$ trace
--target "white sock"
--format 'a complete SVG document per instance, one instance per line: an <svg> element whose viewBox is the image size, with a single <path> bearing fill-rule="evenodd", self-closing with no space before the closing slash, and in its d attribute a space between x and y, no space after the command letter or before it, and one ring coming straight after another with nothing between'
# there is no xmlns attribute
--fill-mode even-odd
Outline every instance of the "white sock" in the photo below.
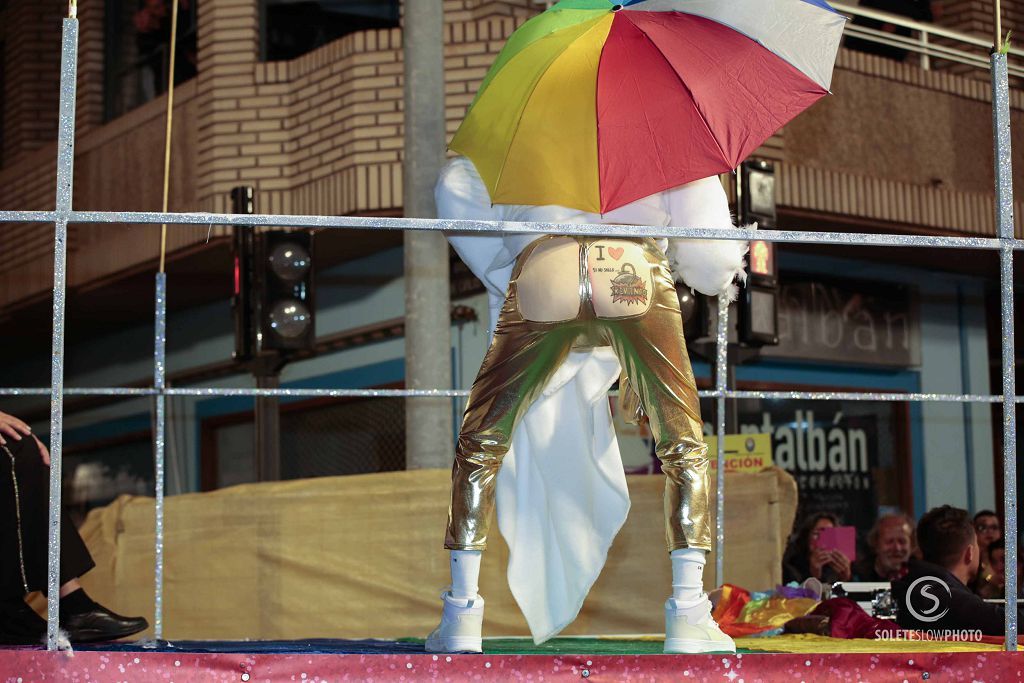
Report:
<svg viewBox="0 0 1024 683"><path fill-rule="evenodd" d="M472 599L478 596L478 585L482 555L482 551L464 550L451 550L450 555L450 565L452 582L451 591L453 597L460 599Z"/></svg>
<svg viewBox="0 0 1024 683"><path fill-rule="evenodd" d="M706 560L706 551L698 549L686 548L674 550L670 554L672 565L672 580L673 598L678 601L685 602L694 602L702 598L703 592L703 571Z"/></svg>

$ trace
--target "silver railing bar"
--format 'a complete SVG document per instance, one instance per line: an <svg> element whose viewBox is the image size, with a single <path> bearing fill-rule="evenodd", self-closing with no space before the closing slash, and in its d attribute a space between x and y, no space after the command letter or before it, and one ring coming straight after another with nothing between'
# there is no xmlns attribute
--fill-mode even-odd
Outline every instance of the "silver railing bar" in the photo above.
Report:
<svg viewBox="0 0 1024 683"><path fill-rule="evenodd" d="M64 396L122 396L126 398L138 398L161 395L191 397L408 397L467 397L470 390L438 389L379 389L345 388L320 389L306 388L208 388L202 387L134 388L103 387L77 388L64 387ZM824 401L927 402L974 403L1000 403L1004 401L1004 395L901 392L884 392L778 391L725 390L724 397L730 399L817 400ZM48 396L52 391L46 387L0 388L0 396ZM702 390L697 393L703 398L716 398L723 395L717 390ZM1024 396L1014 396L1013 401L1024 404Z"/></svg>
<svg viewBox="0 0 1024 683"><path fill-rule="evenodd" d="M451 220L406 218L264 214L244 215L208 213L117 212L94 212L72 211L68 213L68 223L132 223L182 225L225 225L249 227L270 226L327 229L397 230L436 230L445 232L546 234L684 238L749 241L754 240L782 243L855 244L860 246L957 248L1001 250L1007 242L1005 238L989 237L925 235L777 230L751 230L736 228L666 227L602 224ZM0 222L27 222L23 219L9 215L35 213L52 218L60 216L54 212L0 212ZM1012 249L1024 249L1024 240L1012 239ZM30 222L48 222L41 218Z"/></svg>

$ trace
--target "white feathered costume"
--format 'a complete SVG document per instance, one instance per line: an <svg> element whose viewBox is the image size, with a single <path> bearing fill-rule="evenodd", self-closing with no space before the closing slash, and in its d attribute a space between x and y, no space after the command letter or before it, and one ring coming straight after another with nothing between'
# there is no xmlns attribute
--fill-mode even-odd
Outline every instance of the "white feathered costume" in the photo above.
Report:
<svg viewBox="0 0 1024 683"><path fill-rule="evenodd" d="M586 596L603 567L613 539L625 521L630 505L626 482L606 393L621 373L618 360L609 346L586 351L573 351L517 426L497 480L496 504L499 529L510 548L508 582L538 644L556 635L576 618ZM727 198L718 177L710 177L653 195L602 215L559 206L492 205L487 190L471 161L459 156L446 165L434 190L439 218L512 222L591 223L720 228L733 226ZM703 294L734 293L733 279L742 274L746 242L722 240L671 240L658 242L666 252L676 277ZM503 302L517 255L540 234L497 233L493 234L448 234L450 244L488 291L491 335Z"/></svg>

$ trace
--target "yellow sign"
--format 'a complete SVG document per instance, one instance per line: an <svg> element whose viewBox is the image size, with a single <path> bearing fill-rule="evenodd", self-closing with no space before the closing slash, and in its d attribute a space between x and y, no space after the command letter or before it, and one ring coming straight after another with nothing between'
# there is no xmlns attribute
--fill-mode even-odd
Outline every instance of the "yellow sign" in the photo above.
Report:
<svg viewBox="0 0 1024 683"><path fill-rule="evenodd" d="M772 451L772 438L770 434L726 434L725 439L725 454L726 472L759 472L765 468L773 466ZM708 445L708 453L711 469L717 469L717 436L705 436L705 440Z"/></svg>

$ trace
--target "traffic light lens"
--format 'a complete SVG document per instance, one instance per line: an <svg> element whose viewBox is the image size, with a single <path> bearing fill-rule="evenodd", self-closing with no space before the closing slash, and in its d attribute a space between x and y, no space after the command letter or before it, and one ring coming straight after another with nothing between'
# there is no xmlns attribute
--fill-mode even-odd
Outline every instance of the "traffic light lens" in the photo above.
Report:
<svg viewBox="0 0 1024 683"><path fill-rule="evenodd" d="M278 245L274 248L269 257L270 267L275 274L284 281L291 282L302 279L310 269L311 259L309 252L299 244L286 242Z"/></svg>
<svg viewBox="0 0 1024 683"><path fill-rule="evenodd" d="M289 339L298 337L305 333L311 323L311 315L307 307L302 303L296 300L280 301L271 311L269 316L271 328L280 336Z"/></svg>

